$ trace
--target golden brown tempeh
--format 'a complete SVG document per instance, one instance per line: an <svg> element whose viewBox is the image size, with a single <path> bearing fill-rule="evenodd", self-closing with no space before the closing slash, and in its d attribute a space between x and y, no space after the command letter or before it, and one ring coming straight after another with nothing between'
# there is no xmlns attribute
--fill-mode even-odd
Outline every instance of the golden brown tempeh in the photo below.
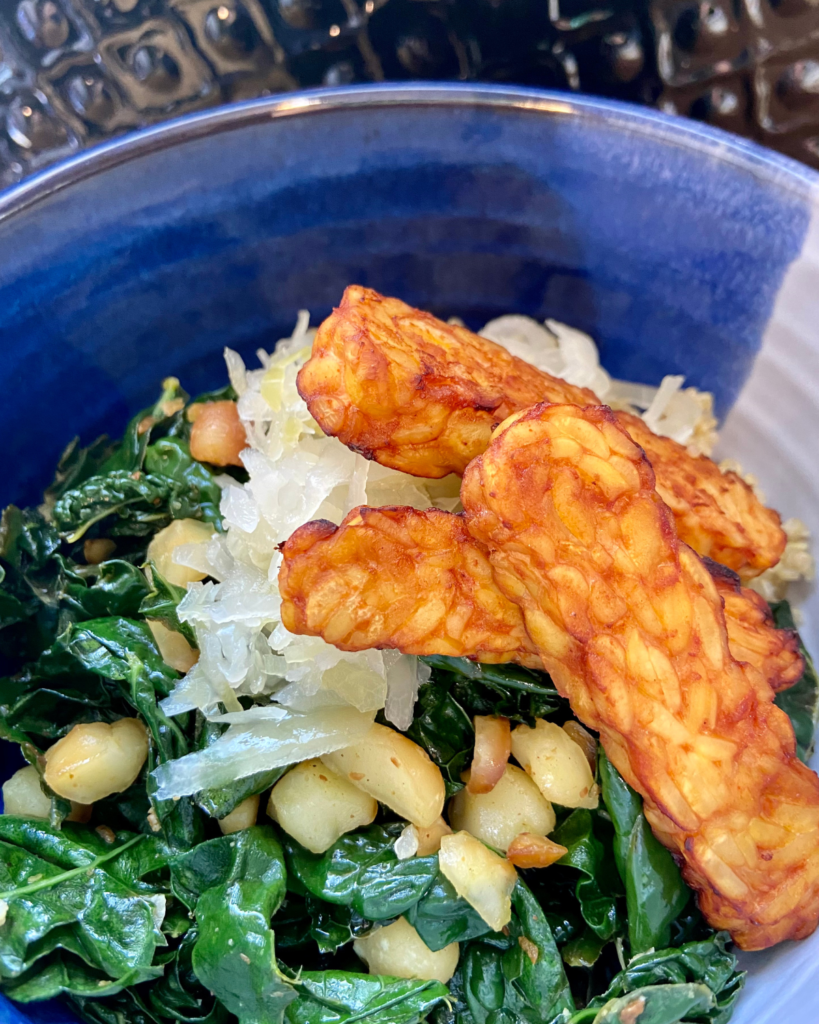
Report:
<svg viewBox="0 0 819 1024"><path fill-rule="evenodd" d="M299 391L324 432L383 465L417 475L438 478L452 472L462 473L470 461L486 449L493 427L512 413L543 401L584 405L599 403L592 391L570 385L509 354L504 348L461 327L449 325L396 299L356 286L347 287L340 305L319 328L311 358L298 374ZM778 562L786 541L777 513L761 504L749 486L735 472L722 473L710 459L690 455L682 445L653 434L639 417L616 412L618 421L645 450L655 470L658 492L674 513L679 536L699 552L750 578Z"/></svg>

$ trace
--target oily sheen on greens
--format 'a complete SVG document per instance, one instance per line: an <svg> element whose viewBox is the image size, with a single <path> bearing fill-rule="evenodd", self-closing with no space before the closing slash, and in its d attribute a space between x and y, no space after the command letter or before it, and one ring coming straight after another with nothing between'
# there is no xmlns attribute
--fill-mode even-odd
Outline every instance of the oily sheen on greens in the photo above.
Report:
<svg viewBox="0 0 819 1024"><path fill-rule="evenodd" d="M52 793L50 820L0 816L0 990L19 1003L58 997L90 1024L417 1024L621 1024L640 1002L640 1024L726 1024L744 980L726 939L704 925L672 859L648 829L640 799L599 753L600 806L594 810L557 808L555 838L569 852L549 869L520 871L509 928L494 933L440 872L437 855L399 860L393 847L405 824L383 807L375 823L342 837L323 855L312 854L260 813L258 825L224 837L216 823L248 796L265 793L289 768L284 766L169 802L157 801L154 768L214 743L226 726L197 712L168 717L159 706L179 677L163 661L145 619L157 619L195 644L195 634L176 614L184 593L144 562L153 534L175 518L198 518L220 529L217 473L190 457L186 394L169 378L157 403L133 417L120 443L69 444L40 509L6 508L0 526L0 735L41 771L41 753L78 723L138 716L151 736L149 762L129 790L97 801L86 824L66 822L70 804ZM473 752L475 715L500 714L519 724L544 717L562 725L572 714L546 674L512 666L488 666L442 656L427 658L431 677L421 685L408 733L441 768L449 795L460 789ZM459 967L449 983L368 975L353 951L353 940L404 915L432 951L459 942ZM794 721L802 756L807 756L817 715L817 679L809 663L802 681L777 699ZM98 537L115 541L116 548L103 563L87 564L82 545ZM784 602L773 609L781 625L793 624ZM200 399L235 397L229 389Z"/></svg>

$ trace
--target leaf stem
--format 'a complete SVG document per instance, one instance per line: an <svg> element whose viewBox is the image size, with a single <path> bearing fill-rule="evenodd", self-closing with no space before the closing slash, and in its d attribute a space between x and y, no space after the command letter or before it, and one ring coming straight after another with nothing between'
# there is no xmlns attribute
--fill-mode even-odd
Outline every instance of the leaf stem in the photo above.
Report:
<svg viewBox="0 0 819 1024"><path fill-rule="evenodd" d="M115 849L99 855L87 864L38 881L25 886L0 893L0 900L5 900L22 897L53 886L81 874L92 872L101 865L113 859L127 849L144 840L146 836L142 834L134 837Z"/></svg>

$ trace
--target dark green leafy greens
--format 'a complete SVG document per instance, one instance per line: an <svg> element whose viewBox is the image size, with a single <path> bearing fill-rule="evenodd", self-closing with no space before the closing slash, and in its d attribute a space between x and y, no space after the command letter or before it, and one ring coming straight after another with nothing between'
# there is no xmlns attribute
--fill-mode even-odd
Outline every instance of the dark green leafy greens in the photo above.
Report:
<svg viewBox="0 0 819 1024"><path fill-rule="evenodd" d="M313 896L329 903L350 907L363 917L373 921L392 919L403 914L418 902L431 886L438 873L437 856L410 858L402 861L397 858L393 846L403 827L403 822L384 826L375 825L344 836L323 854L312 854L286 835L283 840L288 870L299 884Z"/></svg>
<svg viewBox="0 0 819 1024"><path fill-rule="evenodd" d="M415 1024L426 1019L428 1012L448 998L447 987L436 981L408 980L341 971L303 972L299 977L298 997L286 1010L285 1019L290 1024L351 1024L364 1020L370 1024Z"/></svg>
<svg viewBox="0 0 819 1024"><path fill-rule="evenodd" d="M344 836L319 856L268 824L222 837L217 823L247 797L268 791L288 768L275 769L174 802L155 801L152 768L213 742L225 727L193 714L168 719L159 705L179 676L163 662L146 620L158 620L196 644L194 633L176 612L185 592L143 565L151 537L175 518L195 518L219 526L219 489L212 471L191 458L185 393L169 378L157 403L134 416L118 445L102 438L84 450L75 441L65 451L41 509L6 508L0 523L0 652L7 674L0 679L0 736L13 740L42 771L41 753L78 723L138 715L150 733L150 758L133 787L95 803L88 826L64 822L70 803L53 795L51 822L0 816L0 912L0 989L19 1003L59 996L90 1024L417 1024L622 1024L727 1024L744 982L726 938L705 926L671 857L653 837L639 798L600 754L601 805L594 811L559 808L555 839L569 851L547 870L520 872L509 927L494 933L440 872L436 856L398 860L393 846L405 823L384 821ZM460 789L474 749L474 715L503 715L516 724L546 717L560 725L572 714L546 674L509 665L481 666L462 658L430 657L431 679L421 687L410 734L441 768L449 795ZM459 966L449 984L363 974L352 943L403 914L432 951L459 942ZM809 757L819 705L817 677L808 658L804 679L776 699L794 722L800 757ZM785 601L773 607L778 626L793 628L791 609ZM85 556L88 540L103 541L104 562ZM200 399L236 398L229 388Z"/></svg>
<svg viewBox="0 0 819 1024"><path fill-rule="evenodd" d="M454 998L451 1009L439 1009L434 1018L437 1022L456 1022L462 1024L535 1024L542 1021L550 1021L563 1012L573 1010L575 1005L560 955L545 914L536 899L523 881L519 881L512 895L513 916L506 934L496 934L469 942L463 950L457 973L450 986Z"/></svg>
<svg viewBox="0 0 819 1024"><path fill-rule="evenodd" d="M218 525L220 490L210 470L192 459L186 442L178 438L163 438L147 448L144 457L145 470L116 470L92 476L79 486L67 492L55 503L52 513L57 529L70 543L81 539L92 526L107 520L106 531L109 536L146 536L169 524L172 519L195 518Z"/></svg>
<svg viewBox="0 0 819 1024"><path fill-rule="evenodd" d="M591 1008L607 1007L608 1016L602 1017L606 1024L620 1024L608 1008L613 1000L620 1009L629 1003L628 996L645 998L647 1007L651 1005L652 1016L648 1018L670 1024L689 1019L717 1024L727 1024L744 984L745 974L738 970L736 958L728 949L728 933L714 933L706 940L686 943L678 947L650 951L633 957L625 969L615 976L605 992L594 997L589 1004ZM586 1020L579 1013L571 1022Z"/></svg>
<svg viewBox="0 0 819 1024"><path fill-rule="evenodd" d="M513 665L481 665L464 658L435 656L423 659L432 667L432 677L420 687L414 720L406 733L426 749L432 759L441 768L449 795L463 788L461 774L470 763L474 744L474 728L472 722L474 715L501 715L516 723L521 722L532 723L535 718L551 716L555 713L567 714L568 704L558 693L547 676Z"/></svg>
<svg viewBox="0 0 819 1024"><path fill-rule="evenodd" d="M95 977L114 988L157 976L152 964L155 952L165 942L156 921L160 909L151 886L139 884L143 874L156 868L156 855L141 865L133 849L147 837L123 834L109 843L93 831L66 824L59 831L42 821L0 815L0 898L7 906L5 923L0 930L0 977L12 981L11 994L22 1000L41 998L62 991L78 991ZM59 949L59 957L49 956ZM130 853L127 861L116 865Z"/></svg>
<svg viewBox="0 0 819 1024"><path fill-rule="evenodd" d="M468 902L457 894L450 882L439 871L430 887L421 898L405 915L429 948L436 952L452 942L462 942L488 934L492 930Z"/></svg>
<svg viewBox="0 0 819 1024"><path fill-rule="evenodd" d="M670 938L670 926L687 904L690 894L671 855L653 835L642 811L642 799L625 782L601 750L599 756L602 796L615 830L613 846L618 870L626 889L628 935L632 954L666 946Z"/></svg>
<svg viewBox="0 0 819 1024"><path fill-rule="evenodd" d="M173 892L194 913L199 936L193 949L192 966L197 977L242 1024L279 1024L284 1009L296 996L296 991L277 967L271 919L283 900L286 888L286 872L281 848L270 826L255 826L238 833L202 843L174 860L172 867Z"/></svg>
<svg viewBox="0 0 819 1024"><path fill-rule="evenodd" d="M557 863L562 866L576 868L580 875L575 887L575 892L583 918L596 935L605 940L611 939L622 930L622 920L617 898L621 891L620 881L603 844L595 833L595 819L591 811L580 808L571 813L552 834L553 841L567 848L567 852Z"/></svg>
<svg viewBox="0 0 819 1024"><path fill-rule="evenodd" d="M196 647L196 638L190 625L180 620L177 613L178 606L185 594L185 589L170 583L159 573L155 566L151 563L150 570L151 587L141 600L137 610L139 614L148 619L160 621L169 629L182 633L192 646Z"/></svg>

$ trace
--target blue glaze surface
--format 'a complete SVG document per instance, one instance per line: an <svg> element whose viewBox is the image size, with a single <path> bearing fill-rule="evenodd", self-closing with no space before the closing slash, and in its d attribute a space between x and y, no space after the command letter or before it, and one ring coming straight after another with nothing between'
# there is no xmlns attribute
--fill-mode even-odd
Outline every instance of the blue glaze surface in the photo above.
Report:
<svg viewBox="0 0 819 1024"><path fill-rule="evenodd" d="M750 370L784 274L802 247L819 178L801 166L715 131L621 105L524 90L450 85L379 87L271 98L184 119L92 151L0 197L0 434L5 442L1 502L36 502L67 440L121 430L127 416L153 399L160 378L173 372L192 393L223 383L222 347L229 345L247 355L289 333L301 307L323 318L349 282L363 283L444 315L460 314L471 327L510 311L563 320L594 335L607 368L618 376L654 383L675 371L716 393L719 413L727 411ZM62 1024L69 1018L58 1006L15 1007L0 997L0 1024ZM19 754L3 743L0 779L17 767Z"/></svg>
<svg viewBox="0 0 819 1024"><path fill-rule="evenodd" d="M348 282L364 283L441 313L457 313L473 325L508 310L561 319L587 330L599 341L606 366L620 376L656 383L664 372L678 372L716 392L721 413L729 407L750 366L782 274L799 250L806 226L813 173L723 135L621 105L563 99L524 89L396 86L323 95L328 108L273 98L179 121L97 150L65 167L61 189L48 193L61 171L47 173L0 201L0 377L26 398L26 430L18 429L18 409L7 401L0 410L8 467L1 500L34 500L68 435L120 429L129 411L149 400L159 378L174 371L192 392L216 384L224 375L219 354L226 343L246 354L288 332L300 307L323 318Z"/></svg>

